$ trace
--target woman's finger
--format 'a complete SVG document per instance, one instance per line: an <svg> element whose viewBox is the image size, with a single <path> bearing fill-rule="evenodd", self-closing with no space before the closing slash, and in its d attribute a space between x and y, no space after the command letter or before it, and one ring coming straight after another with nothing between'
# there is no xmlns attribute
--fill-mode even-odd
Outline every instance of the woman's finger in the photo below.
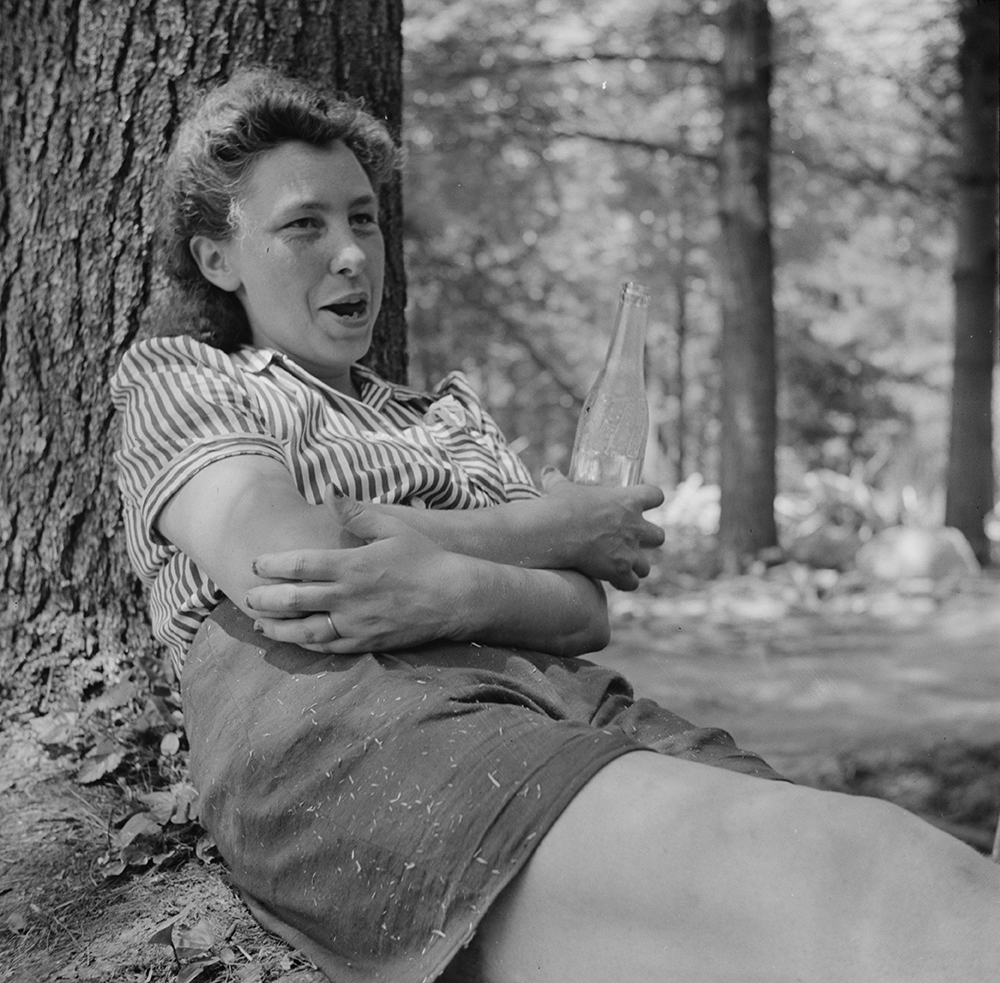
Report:
<svg viewBox="0 0 1000 983"><path fill-rule="evenodd" d="M312 584L295 582L290 582L257 586L246 593L245 606L261 614L293 616L331 609L332 591L330 582Z"/></svg>
<svg viewBox="0 0 1000 983"><path fill-rule="evenodd" d="M263 617L255 618L254 630L276 641L289 642L314 651L338 654L351 654L353 642L343 637L336 628L331 616L327 612L293 620L272 619Z"/></svg>
<svg viewBox="0 0 1000 983"><path fill-rule="evenodd" d="M364 544L411 532L410 527L398 517L384 514L376 504L332 494L327 498L325 503L334 513L345 530Z"/></svg>
<svg viewBox="0 0 1000 983"><path fill-rule="evenodd" d="M640 545L644 547L657 547L662 546L665 541L665 532L663 528L654 524L644 520L641 530L640 537Z"/></svg>
<svg viewBox="0 0 1000 983"><path fill-rule="evenodd" d="M654 485L642 484L633 487L632 489L635 493L642 511L658 507L663 504L665 497L662 489Z"/></svg>
<svg viewBox="0 0 1000 983"><path fill-rule="evenodd" d="M637 589L641 580L631 568L627 573L618 574L611 582L612 586L619 590L626 591L633 591Z"/></svg>
<svg viewBox="0 0 1000 983"><path fill-rule="evenodd" d="M342 551L327 549L299 549L284 552L263 554L253 560L252 569L255 575L267 579L275 579L305 581L313 580L322 581L334 579Z"/></svg>
<svg viewBox="0 0 1000 983"><path fill-rule="evenodd" d="M633 571L637 578L642 579L649 575L651 568L650 560L641 553L633 564Z"/></svg>

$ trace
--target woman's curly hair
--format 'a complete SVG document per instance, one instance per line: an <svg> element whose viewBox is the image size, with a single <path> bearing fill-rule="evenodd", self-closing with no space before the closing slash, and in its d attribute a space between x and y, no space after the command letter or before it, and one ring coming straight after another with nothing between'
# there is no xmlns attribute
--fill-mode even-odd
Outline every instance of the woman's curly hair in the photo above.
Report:
<svg viewBox="0 0 1000 983"><path fill-rule="evenodd" d="M240 71L227 82L205 94L181 126L165 166L160 201L158 236L161 264L169 283L167 294L150 314L150 333L157 335L187 334L230 353L251 341L249 322L237 296L210 283L202 275L189 249L192 236L201 235L221 241L236 233L234 205L245 192L253 166L261 154L291 140L322 147L339 140L352 150L376 191L401 165L401 153L384 124L362 109L361 103L309 81L288 77L270 69L257 68Z"/></svg>

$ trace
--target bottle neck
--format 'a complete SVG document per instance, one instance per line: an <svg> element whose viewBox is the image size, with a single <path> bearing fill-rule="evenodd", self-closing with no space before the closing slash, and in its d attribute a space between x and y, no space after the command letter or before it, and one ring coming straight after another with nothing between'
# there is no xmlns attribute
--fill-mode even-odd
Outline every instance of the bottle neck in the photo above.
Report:
<svg viewBox="0 0 1000 983"><path fill-rule="evenodd" d="M623 287L620 299L610 347L605 365L610 370L613 365L623 370L629 368L641 372L644 362L644 355L649 295L647 289L641 285L627 282Z"/></svg>

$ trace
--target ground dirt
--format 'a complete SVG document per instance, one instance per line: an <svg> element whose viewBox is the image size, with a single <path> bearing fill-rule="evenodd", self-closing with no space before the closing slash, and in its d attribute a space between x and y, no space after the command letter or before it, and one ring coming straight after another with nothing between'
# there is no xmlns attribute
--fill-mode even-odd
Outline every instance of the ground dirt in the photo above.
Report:
<svg viewBox="0 0 1000 983"><path fill-rule="evenodd" d="M697 723L724 725L744 747L756 749L792 779L821 787L875 795L897 801L988 854L1000 811L1000 578L983 576L947 598L897 588L826 593L813 581L777 576L665 586L612 599L616 641L598 660L627 674L640 695L651 696ZM0 983L89 980L104 983L229 983L316 983L323 978L304 959L258 930L228 884L224 867L207 852L198 860L194 838L180 836L165 855L107 878L111 835L134 807L135 788L114 772L83 785L78 780L80 761L65 749L40 744L30 721L8 721L0 736ZM159 926L180 915L173 929L151 941Z"/></svg>

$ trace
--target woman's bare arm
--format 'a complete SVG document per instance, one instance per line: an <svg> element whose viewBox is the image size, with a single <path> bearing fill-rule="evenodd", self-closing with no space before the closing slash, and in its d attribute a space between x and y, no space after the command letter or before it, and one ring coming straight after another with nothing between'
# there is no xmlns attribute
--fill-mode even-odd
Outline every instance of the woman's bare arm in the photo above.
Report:
<svg viewBox="0 0 1000 983"><path fill-rule="evenodd" d="M643 512L661 505L664 493L656 486L642 485L625 488L575 485L553 469L543 474L545 496L478 509L460 510L417 509L399 505L372 505L378 510L401 520L448 550L511 565L539 569L573 569L623 590L634 590L651 569L644 549L660 546L664 540L663 529L643 519Z"/></svg>
<svg viewBox="0 0 1000 983"><path fill-rule="evenodd" d="M392 516L381 516L375 529L363 502L330 507L305 503L282 465L268 458L246 455L217 461L192 477L164 508L156 524L161 534L185 553L270 636L323 651L349 653L401 647L444 638L523 647L563 655L576 655L602 647L609 636L603 591L589 579L572 571L519 568L447 550ZM340 638L332 641L325 613L330 613Z"/></svg>

